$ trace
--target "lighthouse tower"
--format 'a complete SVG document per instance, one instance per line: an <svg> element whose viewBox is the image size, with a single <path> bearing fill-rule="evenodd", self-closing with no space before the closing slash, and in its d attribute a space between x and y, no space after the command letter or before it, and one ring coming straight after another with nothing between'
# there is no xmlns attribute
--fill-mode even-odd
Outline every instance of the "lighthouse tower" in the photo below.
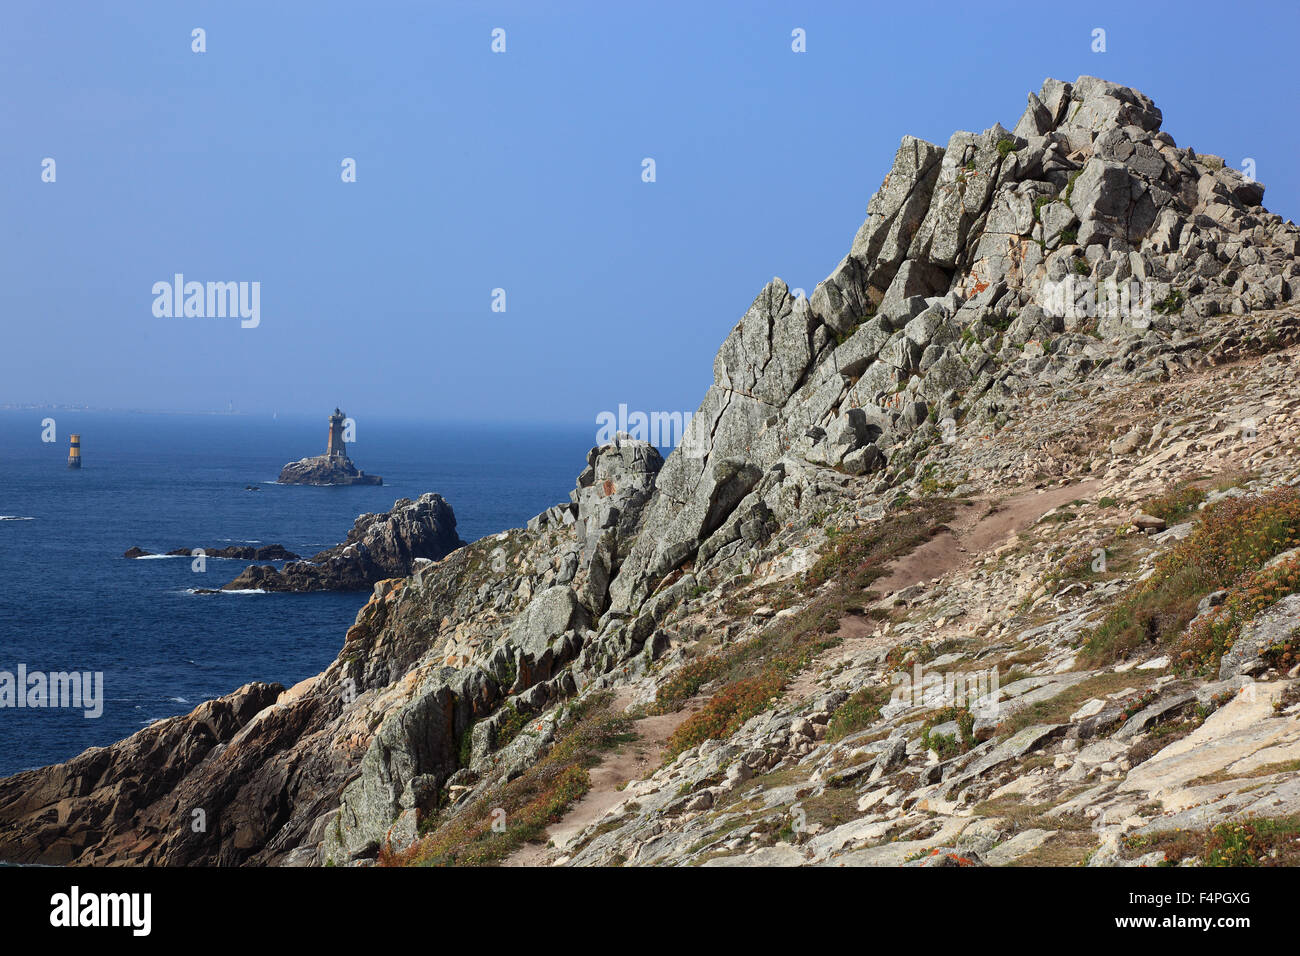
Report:
<svg viewBox="0 0 1300 956"><path fill-rule="evenodd" d="M329 434L327 450L327 456L331 458L347 458L343 436L343 429L345 418L344 414L337 407L329 419Z"/></svg>
<svg viewBox="0 0 1300 956"><path fill-rule="evenodd" d="M80 434L72 434L70 437L70 450L68 462L68 467L74 469L81 469L80 442Z"/></svg>

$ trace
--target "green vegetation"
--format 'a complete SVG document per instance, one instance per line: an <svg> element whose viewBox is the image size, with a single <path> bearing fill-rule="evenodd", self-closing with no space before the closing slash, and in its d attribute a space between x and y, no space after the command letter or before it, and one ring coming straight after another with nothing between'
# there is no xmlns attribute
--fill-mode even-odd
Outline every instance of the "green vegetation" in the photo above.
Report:
<svg viewBox="0 0 1300 956"><path fill-rule="evenodd" d="M1178 651L1176 662L1181 669L1205 671L1214 668L1242 624L1260 610L1300 587L1300 561L1291 560L1265 572L1260 569L1271 557L1300 544L1300 490L1284 487L1263 495L1225 500L1205 509L1195 530L1156 561L1154 573L1116 604L1085 642L1082 658L1093 667L1120 660L1144 644L1166 645L1181 635L1195 616L1199 600L1214 589L1232 589L1228 600L1190 632Z"/></svg>
<svg viewBox="0 0 1300 956"><path fill-rule="evenodd" d="M498 863L529 841L539 839L549 824L559 821L570 805L582 797L590 787L588 769L598 763L601 753L631 739L629 718L612 710L613 695L608 692L591 696L569 708L562 717L555 744L549 754L512 781L496 787L453 816L448 814L421 824L428 833L405 851L395 853L385 847L379 855L380 866L472 866Z"/></svg>
<svg viewBox="0 0 1300 956"><path fill-rule="evenodd" d="M1300 865L1300 816L1273 818L1252 818L1242 821L1224 822L1207 829L1170 831L1146 836L1131 834L1124 839L1123 846L1131 856L1159 850L1166 855L1165 865L1174 865L1197 858L1204 867L1292 867Z"/></svg>
<svg viewBox="0 0 1300 956"><path fill-rule="evenodd" d="M789 677L800 668L798 658L785 658L772 662L754 675L733 681L717 692L701 710L682 723L669 739L665 752L665 761L669 761L684 751L709 739L724 739L734 733L751 717L765 710L779 695ZM805 645L804 654L809 658L817 652L835 644L824 640Z"/></svg>
<svg viewBox="0 0 1300 956"><path fill-rule="evenodd" d="M833 714L827 728L827 741L835 741L868 727L880 719L882 706L889 701L891 694L890 689L883 686L873 686L861 689L849 697Z"/></svg>
<svg viewBox="0 0 1300 956"><path fill-rule="evenodd" d="M1065 689L1059 695L1018 709L997 726L998 736L1010 736L1030 726L1037 724L1064 723L1079 706L1089 699L1108 696L1132 687L1137 678L1131 673L1125 674L1105 671Z"/></svg>
<svg viewBox="0 0 1300 956"><path fill-rule="evenodd" d="M973 733L974 717L967 707L948 706L934 713L925 722L922 729L922 743L926 748L935 750L942 759L947 759L970 750L976 743ZM933 734L933 728L954 720L957 726L957 734Z"/></svg>
<svg viewBox="0 0 1300 956"><path fill-rule="evenodd" d="M803 590L809 594L831 579L837 580L842 590L863 590L883 574L889 562L907 553L944 529L944 523L953 517L952 503L943 499L924 498L905 501L900 508L880 521L844 534L806 573Z"/></svg>
<svg viewBox="0 0 1300 956"><path fill-rule="evenodd" d="M1077 179L1083 170L1078 170L1070 175L1066 188L1063 195L1063 198L1067 205L1070 203L1071 195Z"/></svg>
<svg viewBox="0 0 1300 956"><path fill-rule="evenodd" d="M1096 544L1085 544L1070 551L1048 571L1042 582L1048 591L1053 593L1062 586L1077 581L1087 582L1111 578L1127 565L1127 549L1122 546L1128 543L1112 536Z"/></svg>
<svg viewBox="0 0 1300 956"><path fill-rule="evenodd" d="M841 618L860 608L868 585L885 573L886 565L939 532L952 515L952 504L939 498L905 502L880 521L833 536L833 545L805 575L803 590L813 598L803 610L789 617L772 621L756 638L685 664L659 688L651 713L667 713L678 709L707 684L722 683L703 708L682 723L666 743L665 762L708 739L723 739L734 733L745 721L768 707L795 674L807 667L816 656L839 643L838 631Z"/></svg>
<svg viewBox="0 0 1300 956"><path fill-rule="evenodd" d="M1244 626L1283 597L1300 591L1300 557L1294 557L1272 568L1255 571L1234 584L1224 602L1190 627L1177 645L1177 661L1184 670L1201 673L1211 673L1216 670L1224 653L1232 647ZM1266 648L1262 655L1269 664L1289 666L1295 662L1297 642L1293 634L1289 639Z"/></svg>
<svg viewBox="0 0 1300 956"><path fill-rule="evenodd" d="M495 749L500 749L510 743L524 728L528 722L528 717L519 712L515 704L511 702L503 707L500 712L502 716L495 727L495 738L494 745Z"/></svg>
<svg viewBox="0 0 1300 956"><path fill-rule="evenodd" d="M1171 290L1162 301L1153 306L1154 311L1166 315L1178 314L1182 312L1185 300L1181 291L1177 290Z"/></svg>
<svg viewBox="0 0 1300 956"><path fill-rule="evenodd" d="M1206 493L1189 482L1183 482L1167 493L1147 501L1143 508L1146 513L1172 524L1192 513L1206 499Z"/></svg>
<svg viewBox="0 0 1300 956"><path fill-rule="evenodd" d="M832 330L837 346L841 345L851 337L859 328L873 317L875 313L875 306L868 306L866 313L852 322L848 328L843 331Z"/></svg>
<svg viewBox="0 0 1300 956"><path fill-rule="evenodd" d="M470 765L472 753L472 735L473 723L470 723L463 731L460 735L457 742L458 756L458 766L463 768Z"/></svg>
<svg viewBox="0 0 1300 956"><path fill-rule="evenodd" d="M1017 148L1014 140L1010 138L1002 138L997 144L997 150L1001 159L1006 159L1008 155L1016 151Z"/></svg>

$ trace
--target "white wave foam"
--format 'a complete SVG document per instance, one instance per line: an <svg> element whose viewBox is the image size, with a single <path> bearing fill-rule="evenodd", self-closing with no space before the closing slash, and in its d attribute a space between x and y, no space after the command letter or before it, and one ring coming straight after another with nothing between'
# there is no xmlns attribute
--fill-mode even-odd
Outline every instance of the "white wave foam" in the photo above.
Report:
<svg viewBox="0 0 1300 956"><path fill-rule="evenodd" d="M0 515L0 521L28 521L37 520L33 517L5 515Z"/></svg>

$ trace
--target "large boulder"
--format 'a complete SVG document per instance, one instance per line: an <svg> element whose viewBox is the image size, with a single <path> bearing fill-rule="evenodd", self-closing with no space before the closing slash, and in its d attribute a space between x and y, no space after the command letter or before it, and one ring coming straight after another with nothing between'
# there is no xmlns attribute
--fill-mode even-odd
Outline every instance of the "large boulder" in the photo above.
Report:
<svg viewBox="0 0 1300 956"><path fill-rule="evenodd" d="M1266 669L1260 658L1262 652L1274 645L1285 644L1300 627L1300 595L1289 595L1262 613L1243 628L1231 647L1224 654L1220 662L1219 679L1224 680L1242 674L1250 675Z"/></svg>
<svg viewBox="0 0 1300 956"><path fill-rule="evenodd" d="M365 590L385 578L404 577L412 573L418 559L439 560L465 543L457 536L455 515L450 505L439 495L427 492L417 500L399 499L387 514L361 514L343 543L319 553L307 561L289 562L279 569L268 565L254 565L247 568L235 579L224 586L223 590L311 591L328 590Z"/></svg>

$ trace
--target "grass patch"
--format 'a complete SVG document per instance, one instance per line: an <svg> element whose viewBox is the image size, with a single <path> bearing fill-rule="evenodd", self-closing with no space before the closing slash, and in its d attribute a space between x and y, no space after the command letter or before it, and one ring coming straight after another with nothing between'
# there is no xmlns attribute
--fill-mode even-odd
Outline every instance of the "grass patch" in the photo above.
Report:
<svg viewBox="0 0 1300 956"><path fill-rule="evenodd" d="M1195 621L1177 643L1175 658L1178 666L1188 672L1207 674L1216 671L1222 657L1235 643L1245 625L1282 598L1300 591L1300 557L1293 557L1276 566L1251 573L1234 585L1224 602L1205 616ZM1294 631L1287 639L1265 648L1260 655L1269 666L1287 670L1300 659L1300 637Z"/></svg>
<svg viewBox="0 0 1300 956"><path fill-rule="evenodd" d="M512 701L501 710L502 715L495 727L495 749L499 750L508 744L527 726L529 718L520 712Z"/></svg>
<svg viewBox="0 0 1300 956"><path fill-rule="evenodd" d="M890 689L883 686L870 686L857 691L841 704L828 722L826 739L833 742L870 726L880 719L883 705L887 703L892 695Z"/></svg>
<svg viewBox="0 0 1300 956"><path fill-rule="evenodd" d="M1123 847L1129 854L1138 855L1154 851L1164 851L1167 866L1198 858L1204 867L1294 867L1300 864L1300 816L1275 818L1251 818L1247 820L1222 823L1208 829L1171 831L1144 836L1133 834L1124 839Z"/></svg>
<svg viewBox="0 0 1300 956"><path fill-rule="evenodd" d="M952 503L942 499L917 499L905 503L875 524L836 535L832 546L807 573L802 589L814 597L804 609L789 618L772 621L757 638L686 664L659 688L651 713L667 713L677 709L709 683L724 682L702 709L682 723L670 738L665 749L665 763L707 739L726 739L751 717L767 708L793 676L805 668L817 655L839 643L837 633L841 617L860 609L866 586L884 574L889 561L907 553L940 531L953 514ZM821 589L828 582L833 582L832 588Z"/></svg>
<svg viewBox="0 0 1300 956"><path fill-rule="evenodd" d="M1206 493L1192 484L1184 481L1165 494L1148 500L1143 507L1144 512L1160 519L1171 525L1190 514L1194 513L1197 508L1206 498Z"/></svg>
<svg viewBox="0 0 1300 956"><path fill-rule="evenodd" d="M1154 305L1154 311L1166 315L1180 314L1184 308L1185 300L1183 293L1178 290L1171 290L1162 301Z"/></svg>
<svg viewBox="0 0 1300 956"><path fill-rule="evenodd" d="M1066 553L1044 576L1043 584L1049 594L1055 593L1064 586L1076 582L1088 583L1113 579L1128 570L1131 564L1131 555L1137 540L1135 536L1111 535L1099 542L1081 545Z"/></svg>
<svg viewBox="0 0 1300 956"><path fill-rule="evenodd" d="M1225 500L1205 509L1195 530L1158 559L1153 574L1116 604L1085 642L1082 657L1085 663L1097 667L1123 659L1143 645L1165 645L1179 636L1195 616L1198 601L1209 592L1239 583L1251 593L1243 599L1256 605L1266 582L1246 579L1272 557L1300 543L1300 490L1281 488L1263 495ZM1216 663L1229 639L1229 627L1218 637L1202 635L1180 650L1180 668L1205 669ZM1274 584L1268 584L1271 602L1282 596Z"/></svg>
<svg viewBox="0 0 1300 956"><path fill-rule="evenodd" d="M837 580L844 590L863 590L885 573L889 562L911 551L945 529L944 522L951 520L954 514L951 501L939 498L908 499L896 510L881 520L863 528L855 529L838 537L830 550L821 556L805 575L804 590L810 594L829 580Z"/></svg>
<svg viewBox="0 0 1300 956"><path fill-rule="evenodd" d="M1142 679L1133 673L1118 673L1106 671L1066 688L1057 696L1031 704L1016 711L998 725L997 732L999 736L1010 736L1030 726L1041 724L1058 724L1067 722L1070 715L1089 699L1107 699L1112 695L1133 687L1135 682Z"/></svg>
<svg viewBox="0 0 1300 956"><path fill-rule="evenodd" d="M1064 202L1069 205L1075 184L1082 171L1081 169L1072 173L1069 178L1063 196Z"/></svg>
<svg viewBox="0 0 1300 956"><path fill-rule="evenodd" d="M631 720L612 709L613 694L605 691L569 707L562 719L552 751L517 778L496 787L459 812L446 811L428 827L429 833L403 852L395 853L386 847L380 852L378 863L385 866L471 866L497 864L526 843L540 838L548 825L559 821L567 809L590 789L588 769L598 763L602 753L630 740Z"/></svg>
<svg viewBox="0 0 1300 956"><path fill-rule="evenodd" d="M948 706L934 713L925 722L922 728L922 743L925 748L935 750L943 761L970 750L976 743L973 733L974 717L967 707ZM957 726L957 734L933 734L933 728L949 722L955 722Z"/></svg>
<svg viewBox="0 0 1300 956"><path fill-rule="evenodd" d="M648 710L650 714L661 715L677 711L688 700L697 694L704 685L715 679L726 670L725 656L711 655L687 662L677 669L658 689L655 701Z"/></svg>

